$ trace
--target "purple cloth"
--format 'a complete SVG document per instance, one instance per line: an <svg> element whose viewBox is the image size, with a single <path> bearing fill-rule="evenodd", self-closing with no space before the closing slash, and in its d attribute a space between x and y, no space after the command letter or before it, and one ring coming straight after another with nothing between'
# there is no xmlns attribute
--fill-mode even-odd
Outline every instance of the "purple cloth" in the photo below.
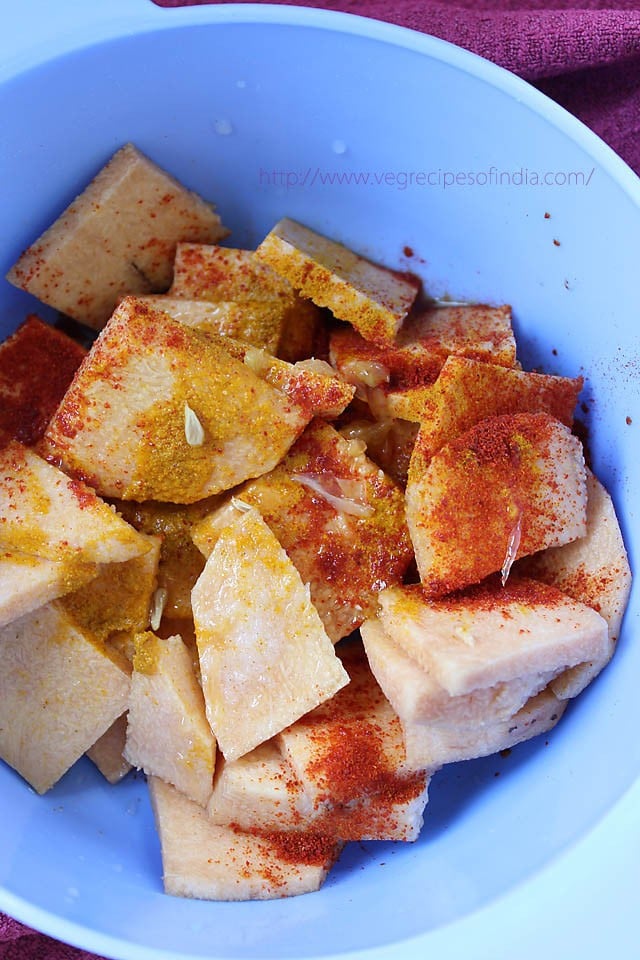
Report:
<svg viewBox="0 0 640 960"><path fill-rule="evenodd" d="M493 61L527 79L582 120L607 142L636 172L640 171L640 0L577 0L563 0L562 6L539 0L457 0L451 3L414 0L309 0L296 0L301 5L345 11L395 23L451 41ZM91 955L44 937L0 913L0 960L92 960ZM172 7L216 0L155 0L161 6Z"/></svg>

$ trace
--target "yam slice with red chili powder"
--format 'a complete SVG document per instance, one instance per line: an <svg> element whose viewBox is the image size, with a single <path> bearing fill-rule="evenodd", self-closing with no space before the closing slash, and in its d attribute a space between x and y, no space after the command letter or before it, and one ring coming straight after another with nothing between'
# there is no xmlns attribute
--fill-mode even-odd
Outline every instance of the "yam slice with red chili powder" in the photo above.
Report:
<svg viewBox="0 0 640 960"><path fill-rule="evenodd" d="M0 435L5 434L29 446L40 440L49 422L86 353L85 349L61 331L57 330L34 315L30 315L0 346Z"/></svg>
<svg viewBox="0 0 640 960"><path fill-rule="evenodd" d="M408 771L400 721L370 671L364 651L359 641L348 641L343 649L339 649L351 682L336 695L280 733L277 740L295 775L312 801L315 814L313 824L323 830L322 824L345 839L381 838L415 840L421 828L430 777L429 770Z"/></svg>
<svg viewBox="0 0 640 960"><path fill-rule="evenodd" d="M558 546L586 535L586 479L582 445L566 426L547 414L524 413L487 418L439 449L425 468L417 439L410 465L406 494L407 519L423 588L431 596L440 596L479 581L498 570L506 580L514 560L551 546Z"/></svg>
<svg viewBox="0 0 640 960"><path fill-rule="evenodd" d="M451 356L446 361L436 381L428 391L420 390L412 409L410 402L412 391L405 393L406 407L401 410L393 408L396 415L421 423L418 448L424 463L443 445L469 429L479 422L492 416L519 413L546 412L570 428L573 424L573 414L583 383L582 377L570 378L526 372L464 357Z"/></svg>
<svg viewBox="0 0 640 960"><path fill-rule="evenodd" d="M190 800L172 786L152 776L148 782L161 848L165 892L172 895L209 900L234 901L277 898L297 895L319 890L343 847L340 841L310 833L262 832L248 832L214 824L201 806Z"/></svg>
<svg viewBox="0 0 640 960"><path fill-rule="evenodd" d="M517 366L515 340L511 324L511 310L509 306L469 305L433 307L411 313L391 344L381 345L369 342L356 331L346 326L333 331L330 337L330 361L347 381L356 385L360 397L367 401L376 418L393 417L412 420L424 397L429 397L429 388L436 380L447 358L452 355L470 358L511 368Z"/></svg>
<svg viewBox="0 0 640 960"><path fill-rule="evenodd" d="M160 292L169 288L177 241L184 240L213 243L228 234L211 205L185 187L145 156L130 143L120 149L50 227L25 251L7 274L7 280L63 313L98 330L104 325L121 297L126 294Z"/></svg>

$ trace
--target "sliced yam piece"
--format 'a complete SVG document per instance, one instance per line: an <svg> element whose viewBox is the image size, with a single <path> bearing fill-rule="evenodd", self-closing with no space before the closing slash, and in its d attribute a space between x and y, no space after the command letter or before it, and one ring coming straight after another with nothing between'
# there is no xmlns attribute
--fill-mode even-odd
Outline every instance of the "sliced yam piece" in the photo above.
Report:
<svg viewBox="0 0 640 960"><path fill-rule="evenodd" d="M435 383L428 389L407 390L402 395L404 404L395 404L388 398L392 411L397 416L420 423L419 451L425 463L442 446L480 421L492 416L517 413L547 413L567 426L572 427L574 409L583 384L583 378L570 378L526 372L464 357L451 356L446 361Z"/></svg>
<svg viewBox="0 0 640 960"><path fill-rule="evenodd" d="M290 302L297 298L290 283L251 250L224 247L213 244L184 243L178 243L173 269L173 282L169 292L171 296L197 300L205 300L215 303L234 301L239 303L258 302Z"/></svg>
<svg viewBox="0 0 640 960"><path fill-rule="evenodd" d="M404 516L404 500L401 490L362 453L362 444L345 439L329 424L315 419L274 471L236 490L235 499L258 510L294 564L304 582L309 584L310 595L328 634L334 642L351 633L368 616L374 615L377 608L377 592L385 586L400 582L412 559L412 551ZM195 543L208 553L232 514L224 506L220 514L213 514L194 529Z"/></svg>
<svg viewBox="0 0 640 960"><path fill-rule="evenodd" d="M406 494L407 519L422 583L429 595L439 596L477 582L499 570L505 579L513 562L520 557L583 537L586 531L586 478L582 445L567 427L547 414L525 413L487 418L440 449L424 467L417 440L410 465Z"/></svg>
<svg viewBox="0 0 640 960"><path fill-rule="evenodd" d="M99 565L70 560L64 561L55 561L20 552L0 549L0 627L1 627L66 594L83 586L98 575Z"/></svg>
<svg viewBox="0 0 640 960"><path fill-rule="evenodd" d="M321 307L329 308L337 319L348 321L367 340L383 344L391 343L417 296L420 284L413 276L393 271L373 263L340 244L316 233L300 223L285 218L276 225L257 248L256 255L290 283L302 295Z"/></svg>
<svg viewBox="0 0 640 960"><path fill-rule="evenodd" d="M156 310L161 310L176 320L204 332L211 332L219 335L233 337L274 354L278 351L284 327L284 312L279 301L258 301L238 302L230 301L212 302L205 300L195 300L166 295L151 295L138 298Z"/></svg>
<svg viewBox="0 0 640 960"><path fill-rule="evenodd" d="M87 752L87 756L94 764L109 783L115 784L121 781L131 770L132 766L125 758L123 754L126 739L127 719L127 714L123 713L96 742Z"/></svg>
<svg viewBox="0 0 640 960"><path fill-rule="evenodd" d="M420 831L430 775L427 771L407 772L401 723L370 672L361 643L350 642L342 652L343 662L350 676L350 683L335 696L280 733L277 740L296 777L313 803L315 814L312 826L323 832L332 832L346 839L415 839Z"/></svg>
<svg viewBox="0 0 640 960"><path fill-rule="evenodd" d="M148 499L190 504L273 468L308 422L308 415L280 392L263 381L224 349L222 337L214 341L129 296L123 300L92 348L46 432L47 449L72 473L88 476L102 495L144 501Z"/></svg>
<svg viewBox="0 0 640 960"><path fill-rule="evenodd" d="M161 542L159 538L139 534L147 541L148 547L146 554L121 563L103 564L100 568L98 574L90 583L64 596L59 603L82 629L90 632L98 641L105 641L114 633L124 631L135 632L148 628L152 596L155 590Z"/></svg>
<svg viewBox="0 0 640 960"><path fill-rule="evenodd" d="M0 345L0 432L29 446L40 440L49 422L86 353L85 349L62 332L54 328L34 315L30 315L9 338Z"/></svg>
<svg viewBox="0 0 640 960"><path fill-rule="evenodd" d="M307 411L311 417L336 418L344 411L353 398L356 389L336 374L332 367L322 360L308 359L291 364L273 357L260 350L249 349L244 352L243 362L247 365L260 377L280 390L294 402Z"/></svg>
<svg viewBox="0 0 640 960"><path fill-rule="evenodd" d="M215 764L216 744L207 720L202 692L193 670L191 654L178 635L163 640L149 631L136 635L124 757L129 763L172 784L190 799L204 807L210 798Z"/></svg>
<svg viewBox="0 0 640 960"><path fill-rule="evenodd" d="M160 538L161 543L157 577L157 588L163 592L161 615L170 620L191 619L191 591L204 566L204 560L200 551L194 545L191 534L194 525L214 509L218 498L212 497L186 505L180 505L150 501L143 503L121 501L117 503L118 510L136 530ZM138 628L144 630L146 624Z"/></svg>
<svg viewBox="0 0 640 960"><path fill-rule="evenodd" d="M479 585L437 600L429 599L419 586L389 588L379 595L382 625L386 633L411 657L452 697L461 696L496 684L539 673L560 674L565 668L600 657L608 644L607 626L602 617L589 607L569 597L554 587L529 579L512 576L504 588L498 578L492 578Z"/></svg>
<svg viewBox="0 0 640 960"><path fill-rule="evenodd" d="M149 550L149 542L129 525L84 482L71 478L30 449L13 440L0 450L0 470L4 479L0 491L0 543L4 548L62 562L103 563L119 562L140 556Z"/></svg>
<svg viewBox="0 0 640 960"><path fill-rule="evenodd" d="M313 831L344 840L363 840L376 839L410 841L417 838L423 819L423 812L427 799L428 777L396 779L391 790L384 790L372 796L364 795L343 805L322 801L313 803L275 742L269 741L237 760L229 762L222 760L217 766L213 793L207 809L212 822L251 831Z"/></svg>
<svg viewBox="0 0 640 960"><path fill-rule="evenodd" d="M528 700L546 687L554 675L554 670L524 675L461 695L451 696L434 678L431 672L406 653L403 647L386 634L379 620L367 620L360 629L370 668L382 690L403 723L411 724L428 722L467 725L492 723L508 719L521 709Z"/></svg>
<svg viewBox="0 0 640 960"><path fill-rule="evenodd" d="M258 322L266 313L275 335L277 323L277 341L274 346L258 343L256 339L222 330L226 334L238 337L265 348L291 362L313 356L316 337L322 325L322 313L313 303L300 297L286 280L257 258L254 251L206 245L184 243L178 245L174 266L174 277L171 292L172 296L224 305L227 301L246 307L250 316L254 311Z"/></svg>
<svg viewBox="0 0 640 960"><path fill-rule="evenodd" d="M330 361L348 382L355 384L363 398L367 400L377 418L390 417L412 419L402 408L402 397L406 391L411 391L413 405L420 389L428 396L428 387L435 382L447 358L452 354L510 367L516 367L516 345L511 323L511 310L509 306L474 305L434 307L413 314L405 321L394 342L386 346L373 344L348 327L339 328L330 334Z"/></svg>
<svg viewBox="0 0 640 960"><path fill-rule="evenodd" d="M95 641L91 635L80 630L56 601L4 627L0 633L2 668L0 672L0 756L40 793L46 792L108 729L127 707L130 684L128 663L111 649Z"/></svg>
<svg viewBox="0 0 640 960"><path fill-rule="evenodd" d="M129 143L121 148L47 231L26 250L7 275L8 280L63 313L96 329L104 325L122 295L166 290L171 282L173 262L177 241L214 242L227 234L212 206L184 187Z"/></svg>
<svg viewBox="0 0 640 960"><path fill-rule="evenodd" d="M225 759L234 759L245 754L330 697L348 682L348 676L338 659L300 575L258 512L250 508L223 530L191 595L207 716Z"/></svg>
<svg viewBox="0 0 640 960"><path fill-rule="evenodd" d="M563 698L576 696L604 668L614 653L631 587L631 572L625 547L612 500L607 491L592 473L587 471L587 532L584 538L561 547L548 549L523 561L523 571L538 579L555 586L570 596L588 605L598 612L608 624L609 644L604 656L599 659L571 668L553 681L552 688L557 696Z"/></svg>
<svg viewBox="0 0 640 960"><path fill-rule="evenodd" d="M313 812L313 806L275 742L270 740L232 762L221 759L217 762L213 790L206 809L213 823L245 829L266 830L305 830Z"/></svg>
<svg viewBox="0 0 640 960"><path fill-rule="evenodd" d="M552 729L563 715L567 705L566 701L559 700L550 689L545 689L527 701L523 707L512 717L482 724L478 723L466 725L409 722L403 723L407 763L411 767L421 769L427 764L442 765L489 755L507 749Z"/></svg>
<svg viewBox="0 0 640 960"><path fill-rule="evenodd" d="M149 786L162 853L164 889L167 894L209 900L232 901L288 897L318 890L341 852L342 844L334 839L308 834L271 833L264 835L245 833L212 823L204 810L173 787L152 776Z"/></svg>

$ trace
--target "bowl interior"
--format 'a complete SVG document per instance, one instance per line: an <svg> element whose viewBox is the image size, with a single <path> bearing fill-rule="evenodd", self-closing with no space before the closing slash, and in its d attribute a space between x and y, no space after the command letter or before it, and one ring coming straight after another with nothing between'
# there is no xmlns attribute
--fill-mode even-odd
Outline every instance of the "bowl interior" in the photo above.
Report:
<svg viewBox="0 0 640 960"><path fill-rule="evenodd" d="M131 140L161 165L217 204L237 246L257 243L279 217L290 215L382 262L419 273L432 295L512 304L523 365L587 377L582 414L588 426L594 469L615 497L632 560L639 541L637 468L639 333L634 311L640 214L633 176L574 121L513 78L443 43L338 17L306 24L283 10L269 22L218 22L145 32L90 46L45 63L0 85L2 235L0 265L3 275L19 253L51 221L120 145ZM0 906L48 932L114 957L307 957L380 947L428 932L467 914L526 878L574 842L608 811L640 771L635 683L639 670L638 605L633 599L616 658L550 735L499 756L446 768L434 777L423 835L415 845L351 844L320 894L269 903L219 904L170 899L162 894L160 858L143 780L134 777L110 789L83 760L43 799L4 766L0 770ZM2 331L5 335L37 304L1 280ZM594 759L607 755L607 776L594 776Z"/></svg>

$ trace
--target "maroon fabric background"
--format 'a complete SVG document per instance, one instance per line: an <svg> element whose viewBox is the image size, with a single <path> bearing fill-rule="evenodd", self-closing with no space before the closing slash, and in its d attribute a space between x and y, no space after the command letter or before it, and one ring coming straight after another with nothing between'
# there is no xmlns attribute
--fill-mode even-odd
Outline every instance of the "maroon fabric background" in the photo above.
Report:
<svg viewBox="0 0 640 960"><path fill-rule="evenodd" d="M452 2L424 2L417 0L309 0L298 4L350 12L396 23L452 41L519 74L580 118L617 151L636 172L640 174L640 0L555 0L456 0ZM91 955L51 940L0 914L0 960L92 960ZM216 0L155 0L160 6L172 7Z"/></svg>

